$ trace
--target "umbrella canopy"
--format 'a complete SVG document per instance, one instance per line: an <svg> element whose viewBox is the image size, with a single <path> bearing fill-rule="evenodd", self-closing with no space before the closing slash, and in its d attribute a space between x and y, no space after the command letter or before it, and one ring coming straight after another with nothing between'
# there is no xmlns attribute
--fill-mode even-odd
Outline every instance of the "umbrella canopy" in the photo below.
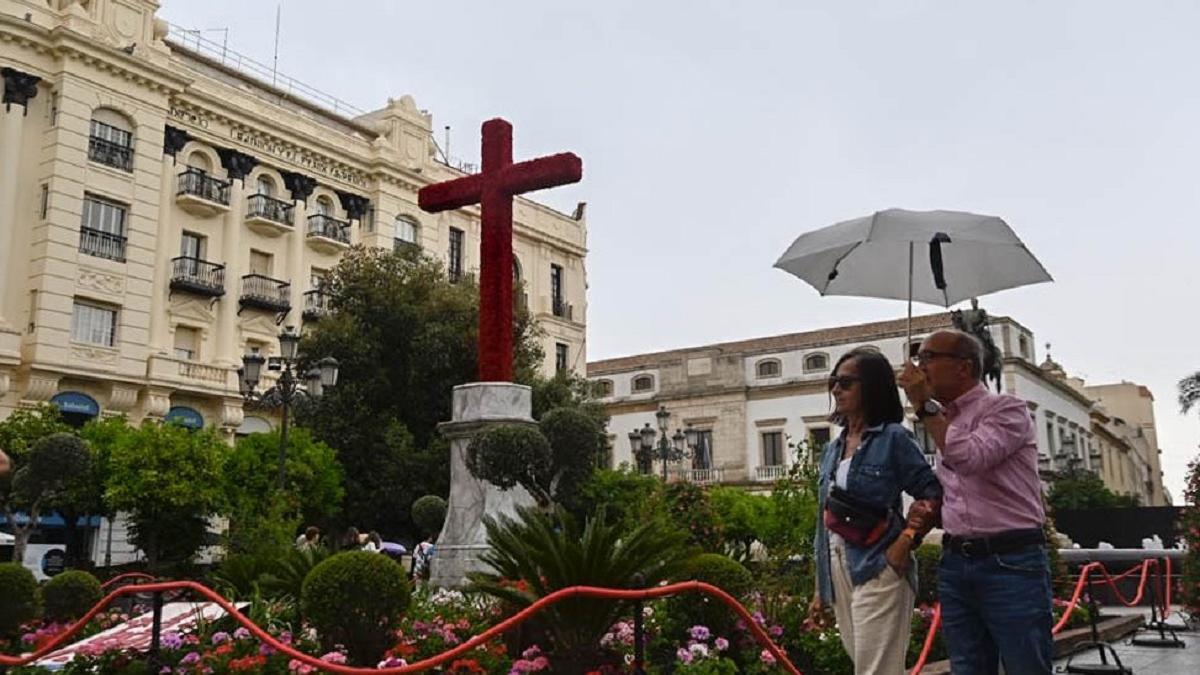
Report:
<svg viewBox="0 0 1200 675"><path fill-rule="evenodd" d="M1010 288L1053 280L1002 218L955 211L914 211L890 209L864 217L839 223L800 235L774 265L806 281L822 294L915 300L947 307L967 299Z"/></svg>

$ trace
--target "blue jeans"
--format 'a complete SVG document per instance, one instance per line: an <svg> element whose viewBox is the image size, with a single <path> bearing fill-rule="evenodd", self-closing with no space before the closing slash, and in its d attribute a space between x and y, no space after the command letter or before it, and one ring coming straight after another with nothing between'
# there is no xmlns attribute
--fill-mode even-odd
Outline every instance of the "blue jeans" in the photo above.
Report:
<svg viewBox="0 0 1200 675"><path fill-rule="evenodd" d="M949 550L943 552L938 573L938 588L942 611L943 630L953 675L997 675L998 661L1002 661L1007 675L1048 675L1052 673L1052 597L1048 560L1044 547L1035 545L1013 553L967 557Z"/></svg>

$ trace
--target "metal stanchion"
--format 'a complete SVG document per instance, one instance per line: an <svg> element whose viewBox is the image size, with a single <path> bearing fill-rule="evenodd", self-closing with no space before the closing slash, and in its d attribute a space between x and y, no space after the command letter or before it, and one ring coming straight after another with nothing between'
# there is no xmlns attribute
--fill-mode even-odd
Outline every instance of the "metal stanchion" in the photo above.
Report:
<svg viewBox="0 0 1200 675"><path fill-rule="evenodd" d="M160 666L159 660L160 650L162 624L163 594L160 590L153 593L152 610L152 625L151 642L149 650L150 664L156 668Z"/></svg>
<svg viewBox="0 0 1200 675"><path fill-rule="evenodd" d="M1156 564L1155 581L1152 585L1151 610L1151 620L1144 624L1143 630L1158 630L1158 637L1148 636L1135 636L1130 643L1138 646L1155 647L1186 648L1185 643L1179 639L1173 628L1168 626L1166 622L1166 612L1160 617L1158 610L1161 600L1159 589L1163 581L1162 569L1164 564L1164 559L1159 559ZM1171 637L1166 637L1169 631Z"/></svg>
<svg viewBox="0 0 1200 675"><path fill-rule="evenodd" d="M1093 647L1099 651L1100 663L1073 664L1074 654L1069 658L1064 672L1091 675L1100 675L1110 673L1115 673L1123 675L1132 675L1132 670L1122 665L1115 649L1100 639L1097 623L1099 611L1094 592L1090 570L1086 570L1086 574L1090 615L1089 620L1091 632L1091 640L1082 644L1079 654ZM1106 651L1112 653L1113 664L1108 662Z"/></svg>

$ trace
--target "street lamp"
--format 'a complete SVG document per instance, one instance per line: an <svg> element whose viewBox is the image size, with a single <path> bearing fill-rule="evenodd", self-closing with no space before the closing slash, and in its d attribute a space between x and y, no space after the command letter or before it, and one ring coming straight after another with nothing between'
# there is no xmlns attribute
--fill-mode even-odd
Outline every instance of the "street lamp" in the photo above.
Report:
<svg viewBox="0 0 1200 675"><path fill-rule="evenodd" d="M641 430L635 429L629 433L630 446L640 472L647 474L651 472L653 460L660 461L662 466L662 478L666 483L668 462L677 462L691 456L700 434L688 424L686 432L676 429L673 435L669 434L670 413L663 405L655 414L658 430L653 429L648 421Z"/></svg>
<svg viewBox="0 0 1200 675"><path fill-rule="evenodd" d="M298 349L301 336L290 325L279 335L280 355L278 360L272 359L268 367L272 370L283 370L277 384L262 392L255 391L261 378L263 365L268 362L262 355L250 353L243 356L243 368L239 369L239 387L245 401L267 407L281 409L278 487L282 491L285 481L285 464L288 439L289 413L294 403L302 398L313 400L322 397L325 387L336 386L338 375L338 361L331 357L323 358L303 374L303 384L298 376Z"/></svg>

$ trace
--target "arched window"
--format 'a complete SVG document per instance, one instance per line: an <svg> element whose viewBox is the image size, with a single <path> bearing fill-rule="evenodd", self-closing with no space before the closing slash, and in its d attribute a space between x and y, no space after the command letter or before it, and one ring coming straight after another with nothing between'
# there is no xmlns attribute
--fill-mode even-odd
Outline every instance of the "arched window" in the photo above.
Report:
<svg viewBox="0 0 1200 675"><path fill-rule="evenodd" d="M805 372L819 372L829 370L829 356L824 353L815 353L807 355L804 359L804 368Z"/></svg>
<svg viewBox="0 0 1200 675"><path fill-rule="evenodd" d="M256 194L272 197L275 197L275 186L270 177L264 174L260 174L256 182Z"/></svg>
<svg viewBox="0 0 1200 675"><path fill-rule="evenodd" d="M206 153L198 150L190 153L186 163L188 167L193 168L209 174L212 170L212 164L210 159Z"/></svg>
<svg viewBox="0 0 1200 675"><path fill-rule="evenodd" d="M651 391L654 389L654 377L651 375L639 375L632 380L632 391L635 393L641 393Z"/></svg>
<svg viewBox="0 0 1200 675"><path fill-rule="evenodd" d="M602 398L612 397L614 389L612 380L603 379L594 382L594 393L597 397Z"/></svg>
<svg viewBox="0 0 1200 675"><path fill-rule="evenodd" d="M775 358L769 358L758 361L756 365L756 374L758 378L772 378L780 376L782 370L780 360Z"/></svg>
<svg viewBox="0 0 1200 675"><path fill-rule="evenodd" d="M132 125L125 116L114 110L101 108L94 111L91 120L88 154L89 160L128 172L132 171L134 133Z"/></svg>
<svg viewBox="0 0 1200 675"><path fill-rule="evenodd" d="M324 196L317 197L315 210L318 215L333 217L333 205L329 198Z"/></svg>

